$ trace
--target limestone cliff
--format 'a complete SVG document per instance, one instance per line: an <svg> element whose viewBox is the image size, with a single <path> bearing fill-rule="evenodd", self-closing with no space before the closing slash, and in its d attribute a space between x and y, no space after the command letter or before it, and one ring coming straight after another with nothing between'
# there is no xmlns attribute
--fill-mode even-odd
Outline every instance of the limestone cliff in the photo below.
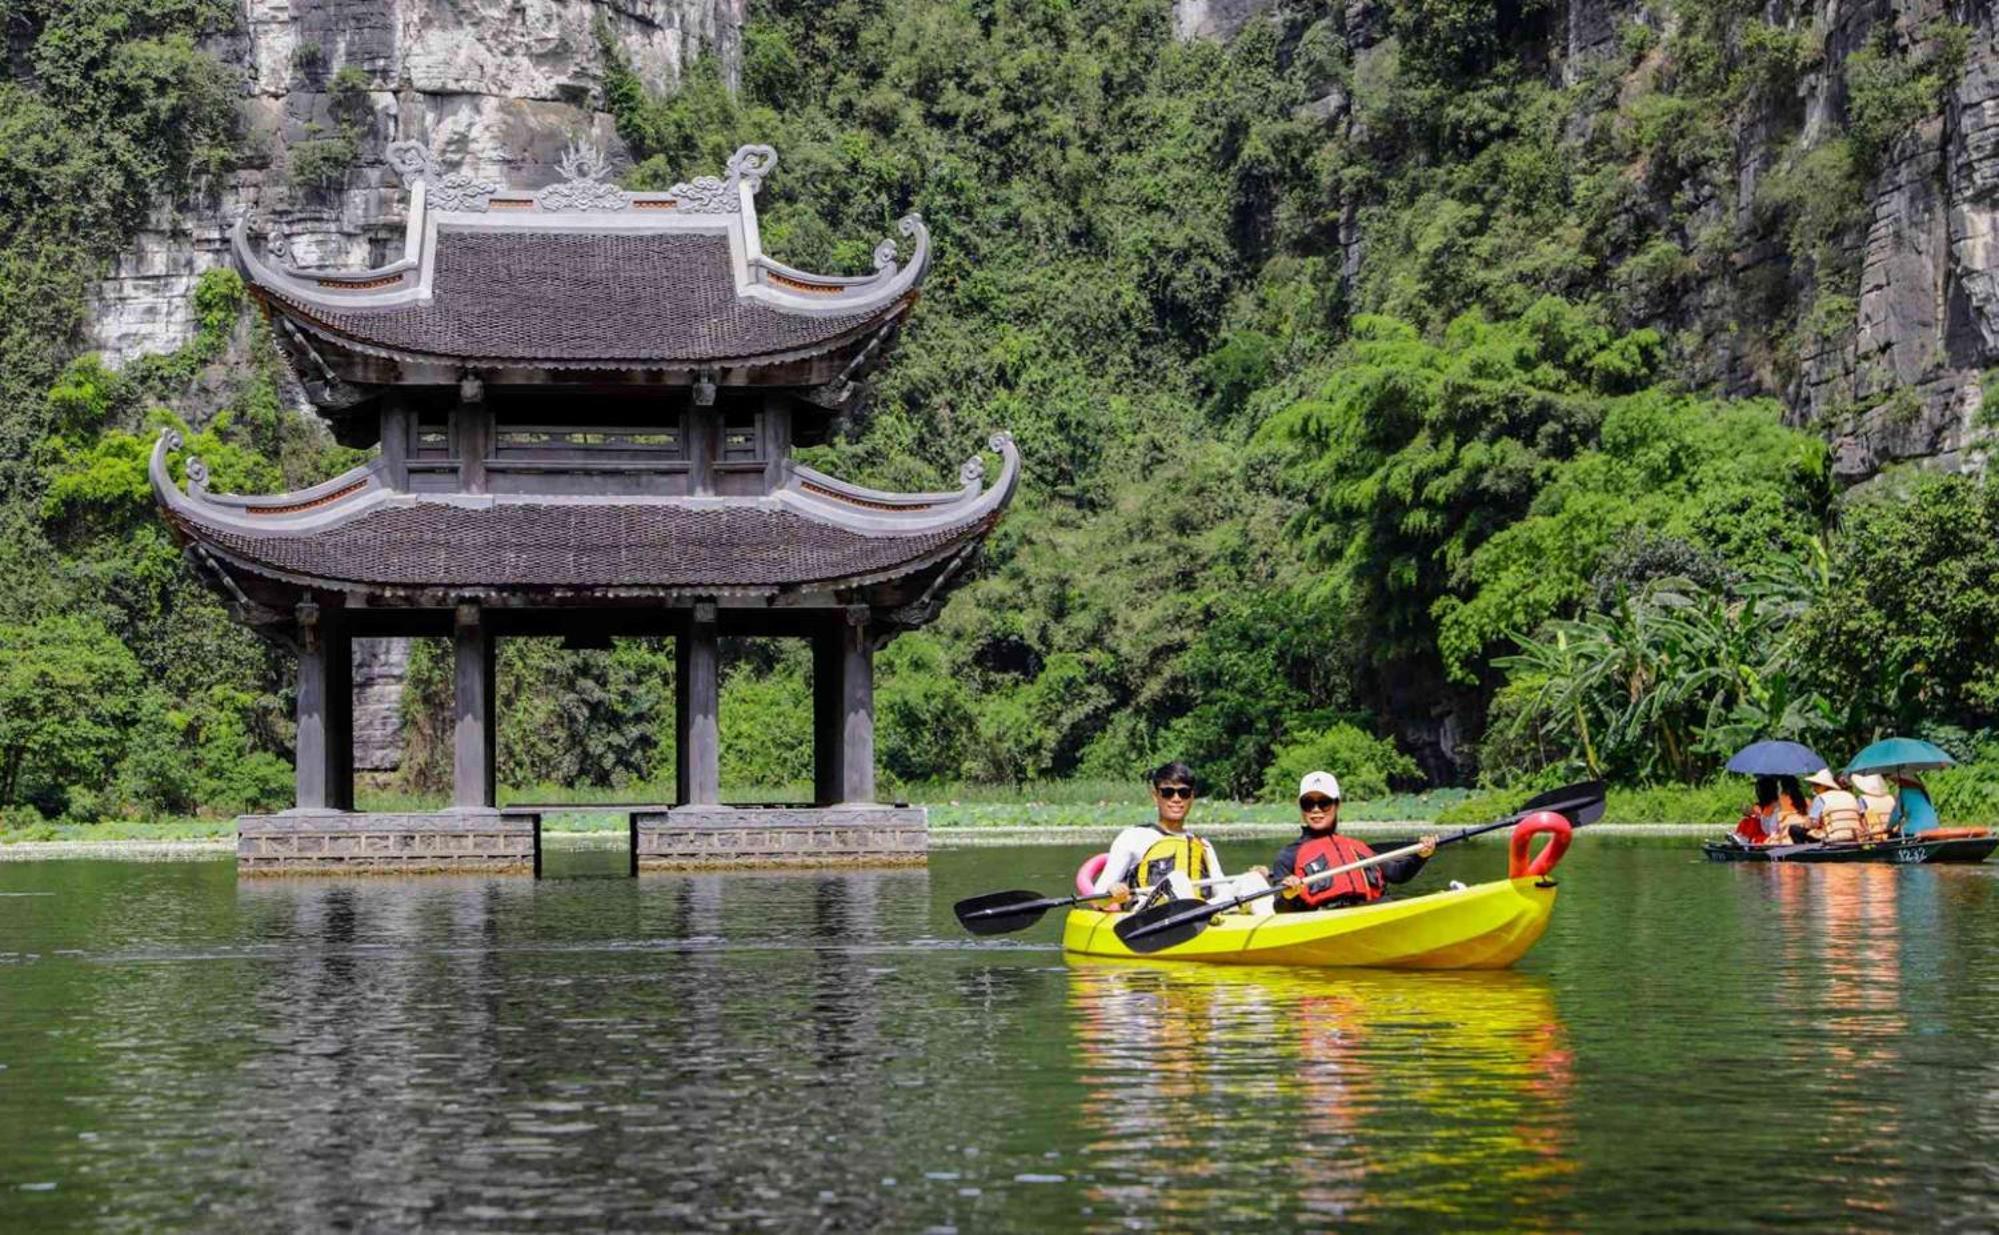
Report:
<svg viewBox="0 0 1999 1235"><path fill-rule="evenodd" d="M1738 15L1799 36L1804 52L1794 80L1739 111L1732 120L1733 165L1674 199L1639 200L1634 209L1665 225L1700 269L1627 325L1655 325L1670 337L1687 380L1733 393L1779 396L1799 423L1818 426L1832 444L1836 474L1847 483L1865 481L1898 461L1948 469L1982 468L1995 416L1982 414L1984 373L1999 365L1999 22L1991 3L1937 0L1767 0L1737 5ZM1897 136L1857 192L1829 246L1811 255L1787 250L1763 186L1848 130L1853 58L1870 45L1888 44L1908 62L1933 56L1940 29L1968 36L1965 54L1941 104ZM1683 0L1555 0L1553 7L1503 6L1519 56L1565 87L1596 79L1600 90L1579 94L1576 126L1643 89L1657 59L1631 49L1666 36L1698 6ZM1283 0L1175 0L1175 26L1186 37L1229 37L1255 19L1333 27L1353 71L1299 111L1338 135L1356 123L1350 95L1394 44L1388 7L1379 0L1345 0L1324 13L1301 13ZM1366 262L1365 237L1349 225L1341 234L1350 279ZM1703 257L1702 248L1723 237L1719 261Z"/></svg>
<svg viewBox="0 0 1999 1235"><path fill-rule="evenodd" d="M655 89L670 85L693 58L710 53L734 76L744 0L248 0L238 33L214 51L243 74L246 141L243 162L202 200L162 204L101 286L93 316L93 343L114 362L180 345L192 334L190 291L199 272L223 260L228 227L244 212L256 212L287 238L295 263L346 268L381 261L401 240L403 194L381 155L390 140L424 139L443 163L504 183L535 187L556 178L552 164L568 141L585 136L613 153L623 150L604 106L598 24L608 27L631 66Z"/></svg>

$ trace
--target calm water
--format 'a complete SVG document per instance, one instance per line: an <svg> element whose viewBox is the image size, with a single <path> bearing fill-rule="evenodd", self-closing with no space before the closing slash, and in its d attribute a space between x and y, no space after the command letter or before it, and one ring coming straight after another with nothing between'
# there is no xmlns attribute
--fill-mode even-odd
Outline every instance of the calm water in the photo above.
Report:
<svg viewBox="0 0 1999 1235"><path fill-rule="evenodd" d="M1334 1222L1490 1228L1650 1225L1706 1230L1778 1221L1824 1229L1999 1224L1998 869L1730 868L1699 863L1685 843L1593 839L1571 852L1551 933L1515 972L1475 975L1211 970L1064 960L1055 916L1024 935L973 943L954 928L953 899L1008 886L1062 889L1081 854L1049 849L940 852L927 872L612 878L622 854L554 854L551 879L238 880L228 862L0 864L0 1225L9 1229L867 1229L1054 1230L1322 1228ZM1491 846L1441 855L1417 886L1492 877L1505 859ZM1233 866L1261 850L1224 847Z"/></svg>

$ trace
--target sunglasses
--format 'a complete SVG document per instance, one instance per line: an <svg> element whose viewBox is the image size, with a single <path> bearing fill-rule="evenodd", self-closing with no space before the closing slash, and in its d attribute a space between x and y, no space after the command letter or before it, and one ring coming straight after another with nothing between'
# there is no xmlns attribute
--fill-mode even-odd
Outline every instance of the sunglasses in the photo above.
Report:
<svg viewBox="0 0 1999 1235"><path fill-rule="evenodd" d="M1310 812L1316 812L1330 809L1337 804L1337 800L1323 797L1302 798L1299 804L1302 810Z"/></svg>
<svg viewBox="0 0 1999 1235"><path fill-rule="evenodd" d="M1196 793L1191 786L1181 786L1169 785L1167 786L1155 786L1154 792L1163 799L1192 799Z"/></svg>

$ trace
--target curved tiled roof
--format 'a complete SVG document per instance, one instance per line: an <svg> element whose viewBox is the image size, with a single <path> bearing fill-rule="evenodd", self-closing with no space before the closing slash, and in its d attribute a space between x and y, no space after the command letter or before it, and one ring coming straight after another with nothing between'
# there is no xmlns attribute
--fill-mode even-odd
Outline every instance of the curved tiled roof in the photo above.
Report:
<svg viewBox="0 0 1999 1235"><path fill-rule="evenodd" d="M957 492L905 495L866 490L802 468L788 467L786 482L770 495L752 498L577 497L417 495L388 491L372 463L304 491L261 498L209 493L201 461L188 457L189 490L183 494L169 470L169 454L183 445L178 434L167 430L154 444L147 469L163 515L182 538L213 549L255 573L300 584L363 591L555 591L609 593L763 593L858 586L912 575L975 545L1002 515L1018 483L1021 458L1009 434L995 434L987 445L1002 457L1001 474L988 486L981 458L966 460Z"/></svg>
<svg viewBox="0 0 1999 1235"><path fill-rule="evenodd" d="M182 530L250 565L329 582L400 588L593 588L686 590L771 589L894 575L917 567L942 550L980 536L992 520L907 535L869 535L779 509L737 504L698 507L666 502L563 504L510 501L484 507L422 500L380 506L336 527L305 535L259 535L232 526L192 526L177 518Z"/></svg>
<svg viewBox="0 0 1999 1235"><path fill-rule="evenodd" d="M550 361L691 366L821 350L897 315L910 303L907 298L883 310L824 316L789 313L737 295L728 235L712 232L543 232L524 229L482 231L442 229L437 234L431 299L378 308L361 301L350 308L309 301L277 284L261 288L314 325L354 341L395 352L491 363Z"/></svg>

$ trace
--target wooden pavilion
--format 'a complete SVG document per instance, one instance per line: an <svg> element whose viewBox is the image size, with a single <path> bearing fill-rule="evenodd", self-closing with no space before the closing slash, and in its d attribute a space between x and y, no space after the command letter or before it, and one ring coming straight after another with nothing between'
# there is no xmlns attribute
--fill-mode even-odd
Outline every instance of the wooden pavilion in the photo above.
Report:
<svg viewBox="0 0 1999 1235"><path fill-rule="evenodd" d="M236 618L298 651L297 801L292 811L239 820L239 864L253 868L499 869L538 866L538 814L498 808L495 773L495 640L555 635L586 646L637 634L677 640L676 801L632 812L633 864L922 859L924 813L875 803L872 654L895 634L930 621L1011 499L1021 464L1006 433L990 439L1000 470L988 486L982 456L965 462L957 491L905 495L853 486L794 461L793 446L823 441L909 313L930 260L928 231L914 214L875 249L872 275L834 278L787 267L761 251L755 197L777 158L768 146L739 149L724 174L648 194L614 188L601 155L572 148L558 182L530 194L438 171L423 145L399 142L389 153L411 196L402 258L356 274L307 271L286 264L281 241L253 242L246 221L233 232L235 256L307 393L346 444L380 446L371 463L306 490L256 497L207 492L205 467L169 432L154 445L150 474L164 518ZM455 650L454 794L448 811L387 815L353 811L351 640L376 636L449 636ZM815 802L809 807L725 807L719 796L718 640L737 635L800 637L813 643Z"/></svg>

